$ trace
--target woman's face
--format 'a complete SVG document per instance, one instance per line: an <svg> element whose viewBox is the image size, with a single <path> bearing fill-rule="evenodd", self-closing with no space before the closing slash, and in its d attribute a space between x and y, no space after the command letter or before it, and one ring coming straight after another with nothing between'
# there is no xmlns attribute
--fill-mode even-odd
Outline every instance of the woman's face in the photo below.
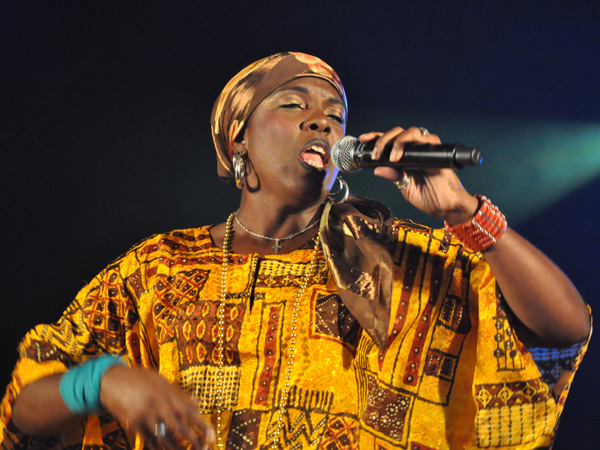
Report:
<svg viewBox="0 0 600 450"><path fill-rule="evenodd" d="M330 151L333 144L345 135L346 112L344 103L335 88L325 80L313 77L304 77L292 81L280 87L263 100L251 115L247 125L242 143L235 146L241 145L247 151L251 166L249 173L248 185L264 192L299 197L315 195L317 191L319 196L327 193L336 177L337 172L330 159Z"/></svg>

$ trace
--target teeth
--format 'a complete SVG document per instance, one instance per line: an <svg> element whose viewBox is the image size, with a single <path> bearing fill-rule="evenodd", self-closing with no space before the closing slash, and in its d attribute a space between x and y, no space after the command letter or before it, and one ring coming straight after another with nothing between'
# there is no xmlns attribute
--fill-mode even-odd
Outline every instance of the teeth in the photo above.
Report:
<svg viewBox="0 0 600 450"><path fill-rule="evenodd" d="M324 166L320 163L315 161L310 160L304 161L311 166L312 166L316 168L320 169Z"/></svg>
<svg viewBox="0 0 600 450"><path fill-rule="evenodd" d="M313 145L310 149L322 155L325 155L326 151L321 147L320 146Z"/></svg>

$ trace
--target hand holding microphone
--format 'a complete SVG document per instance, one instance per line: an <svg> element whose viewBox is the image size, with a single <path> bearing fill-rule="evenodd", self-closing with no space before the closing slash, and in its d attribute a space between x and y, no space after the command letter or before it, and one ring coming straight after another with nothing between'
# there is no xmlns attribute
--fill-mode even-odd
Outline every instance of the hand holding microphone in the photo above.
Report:
<svg viewBox="0 0 600 450"><path fill-rule="evenodd" d="M364 143L351 136L346 136L336 142L332 149L331 154L333 163L341 172L350 173L358 172L363 168L369 168L383 166L393 167L403 169L446 168L454 168L461 169L468 166L477 166L481 164L482 160L481 152L476 147L469 147L457 144L422 144L410 143L405 145L402 159L394 162L389 160L389 154L383 154L381 158L374 160L372 158L375 141Z"/></svg>
<svg viewBox="0 0 600 450"><path fill-rule="evenodd" d="M401 191L406 200L421 211L451 223L461 223L470 218L477 209L478 201L464 189L455 171L446 169L459 169L479 166L483 160L478 148L455 144L441 144L438 137L430 134L426 129L414 127L407 129L397 127L385 133L371 132L360 136L368 142L362 142L353 136L346 136L335 143L331 151L331 159L336 168L345 173L357 172L364 168L382 168L376 170L375 174L392 181ZM402 150L401 157L395 153Z"/></svg>

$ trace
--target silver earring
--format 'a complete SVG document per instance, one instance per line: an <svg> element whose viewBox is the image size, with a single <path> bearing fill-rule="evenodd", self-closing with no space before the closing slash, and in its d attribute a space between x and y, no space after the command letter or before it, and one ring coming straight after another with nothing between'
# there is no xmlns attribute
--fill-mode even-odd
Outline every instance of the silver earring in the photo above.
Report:
<svg viewBox="0 0 600 450"><path fill-rule="evenodd" d="M344 181L339 175L336 179L337 182L339 182L339 189L334 192L330 191L329 196L333 201L334 197L342 195L340 199L336 201L334 200L337 203L341 203L345 202L348 198L350 193L349 187L345 180Z"/></svg>
<svg viewBox="0 0 600 450"><path fill-rule="evenodd" d="M242 157L240 153L234 153L232 157L232 165L233 165L236 187L241 190L245 185L245 180L246 176L245 165Z"/></svg>

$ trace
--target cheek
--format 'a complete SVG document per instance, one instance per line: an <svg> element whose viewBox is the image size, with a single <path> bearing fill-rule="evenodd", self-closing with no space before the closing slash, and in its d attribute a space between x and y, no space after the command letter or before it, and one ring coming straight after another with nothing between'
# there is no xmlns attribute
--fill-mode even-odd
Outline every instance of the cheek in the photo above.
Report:
<svg viewBox="0 0 600 450"><path fill-rule="evenodd" d="M293 130L291 124L279 115L263 111L256 111L250 119L246 133L246 142L250 159L257 165L262 167L262 165L271 161L279 155L285 152L283 146L292 142Z"/></svg>
<svg viewBox="0 0 600 450"><path fill-rule="evenodd" d="M289 137L295 133L295 125L291 122L289 118L284 115L268 111L263 113L257 118L260 125L254 128L260 135L258 139L266 139L270 141L271 145L279 143L281 145L289 141Z"/></svg>

